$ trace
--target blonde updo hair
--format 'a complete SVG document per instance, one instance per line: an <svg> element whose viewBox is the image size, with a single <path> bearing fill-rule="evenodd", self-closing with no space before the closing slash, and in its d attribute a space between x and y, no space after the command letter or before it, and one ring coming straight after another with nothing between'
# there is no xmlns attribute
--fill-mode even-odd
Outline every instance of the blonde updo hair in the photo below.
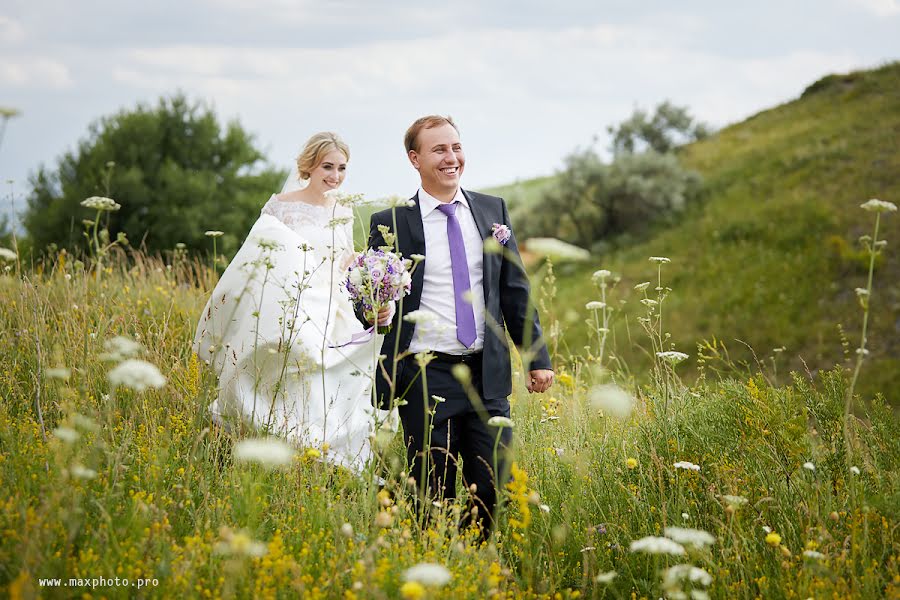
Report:
<svg viewBox="0 0 900 600"><path fill-rule="evenodd" d="M306 143L303 149L297 158L297 168L300 180L305 180L309 179L311 173L321 162L325 155L332 150L336 150L342 152L348 161L350 157L349 147L338 135L332 132L320 132L313 135Z"/></svg>

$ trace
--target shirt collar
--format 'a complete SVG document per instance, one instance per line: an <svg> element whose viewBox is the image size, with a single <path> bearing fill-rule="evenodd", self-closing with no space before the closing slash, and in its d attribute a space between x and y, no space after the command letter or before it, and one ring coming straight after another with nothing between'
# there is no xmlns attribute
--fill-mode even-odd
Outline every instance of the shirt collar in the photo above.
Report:
<svg viewBox="0 0 900 600"><path fill-rule="evenodd" d="M429 194L420 186L418 193L421 214L424 218L436 209L439 205L444 203ZM468 201L462 191L462 187L459 187L454 197L453 202L457 202L469 209Z"/></svg>

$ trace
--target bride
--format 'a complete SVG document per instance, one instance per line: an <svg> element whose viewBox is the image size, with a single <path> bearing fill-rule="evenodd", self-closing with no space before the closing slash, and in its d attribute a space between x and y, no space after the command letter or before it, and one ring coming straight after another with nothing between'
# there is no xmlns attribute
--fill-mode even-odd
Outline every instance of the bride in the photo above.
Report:
<svg viewBox="0 0 900 600"><path fill-rule="evenodd" d="M341 285L346 269L353 257L353 208L342 204L336 193L345 178L350 148L335 133L325 132L313 134L296 160L296 167L281 192L268 199L247 238L217 284L201 316L194 340L194 351L214 368L219 378L218 396L210 408L214 421L230 425L249 425L320 451L330 461L360 472L371 454L369 439L377 418L370 399L373 372L383 335L361 336L362 327L354 315L352 303ZM392 309L379 313L379 324L389 323Z"/></svg>

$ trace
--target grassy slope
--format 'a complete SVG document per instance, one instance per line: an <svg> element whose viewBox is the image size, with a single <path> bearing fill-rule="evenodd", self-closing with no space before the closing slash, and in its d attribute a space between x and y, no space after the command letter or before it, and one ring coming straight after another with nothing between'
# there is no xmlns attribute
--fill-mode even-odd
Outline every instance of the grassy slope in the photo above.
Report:
<svg viewBox="0 0 900 600"><path fill-rule="evenodd" d="M826 78L813 86L802 97L724 129L711 139L683 148L683 162L704 174L709 194L703 207L648 241L593 260L591 264L557 273L561 295L582 318L584 302L596 298L588 277L594 269L605 267L624 277L613 297L629 299L624 313L636 313L641 309L631 285L656 275L646 257L659 254L673 259L663 277L675 291L666 302L666 326L677 348L695 355L695 344L713 337L724 340L734 361L753 360L750 351L736 339L748 343L764 361L776 347L786 346L778 371L803 370L803 360L811 370L827 368L844 358L837 324L842 324L854 349L858 344L862 316L852 289L865 286L865 263L854 256L859 235L871 234L873 216L857 208L861 202L873 197L900 203L900 62L876 70ZM900 213L884 217L879 238L889 240L887 252L876 271L869 334L871 354L861 374L864 395L881 390L896 406L900 401L900 256L895 246L900 238ZM585 328L568 328L568 347L579 350L587 340ZM514 198L528 183L493 190ZM633 364L642 354L635 350L622 355Z"/></svg>

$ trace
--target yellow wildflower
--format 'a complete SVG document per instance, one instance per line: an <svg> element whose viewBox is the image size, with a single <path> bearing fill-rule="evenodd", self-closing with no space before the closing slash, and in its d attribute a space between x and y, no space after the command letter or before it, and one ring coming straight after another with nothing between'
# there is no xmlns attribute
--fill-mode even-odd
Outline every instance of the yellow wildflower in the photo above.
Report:
<svg viewBox="0 0 900 600"><path fill-rule="evenodd" d="M634 469L638 466L638 462L635 458L629 457L626 461L626 467L629 469Z"/></svg>
<svg viewBox="0 0 900 600"><path fill-rule="evenodd" d="M406 581L400 588L400 595L406 600L421 600L425 595L426 590L423 585L415 581Z"/></svg>
<svg viewBox="0 0 900 600"><path fill-rule="evenodd" d="M766 535L765 541L769 546L775 547L779 546L783 538L776 532L772 532Z"/></svg>

